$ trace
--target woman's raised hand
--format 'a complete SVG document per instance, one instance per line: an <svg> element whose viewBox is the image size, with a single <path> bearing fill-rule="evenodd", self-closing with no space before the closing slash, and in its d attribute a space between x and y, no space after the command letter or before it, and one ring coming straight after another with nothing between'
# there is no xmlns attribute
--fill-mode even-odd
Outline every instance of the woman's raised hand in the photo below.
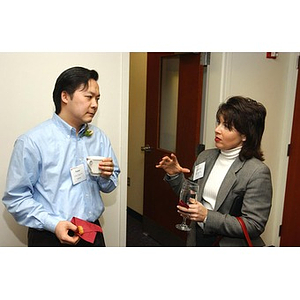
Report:
<svg viewBox="0 0 300 300"><path fill-rule="evenodd" d="M181 173L190 173L190 170L187 168L182 168L179 163L175 154L172 153L170 156L164 156L161 160L156 166L156 168L162 168L167 174L171 175L175 175Z"/></svg>

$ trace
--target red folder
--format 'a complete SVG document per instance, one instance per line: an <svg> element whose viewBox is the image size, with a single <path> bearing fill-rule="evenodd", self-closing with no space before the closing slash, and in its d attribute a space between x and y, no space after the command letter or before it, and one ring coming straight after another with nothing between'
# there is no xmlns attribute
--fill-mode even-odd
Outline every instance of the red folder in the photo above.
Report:
<svg viewBox="0 0 300 300"><path fill-rule="evenodd" d="M71 221L72 223L78 227L79 226L81 226L80 230L76 229L78 230L74 233L84 240L91 243L94 243L97 232L103 232L102 228L98 225L92 223L75 217L73 217ZM83 233L82 233L79 231L83 231Z"/></svg>

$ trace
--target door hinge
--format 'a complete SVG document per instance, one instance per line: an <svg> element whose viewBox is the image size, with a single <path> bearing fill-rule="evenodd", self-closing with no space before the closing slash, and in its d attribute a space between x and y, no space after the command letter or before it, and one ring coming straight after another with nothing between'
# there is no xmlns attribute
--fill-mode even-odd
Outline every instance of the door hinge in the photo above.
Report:
<svg viewBox="0 0 300 300"><path fill-rule="evenodd" d="M282 223L279 227L279 237L281 237L282 227Z"/></svg>
<svg viewBox="0 0 300 300"><path fill-rule="evenodd" d="M291 144L288 144L287 153L288 158L290 156L290 152Z"/></svg>
<svg viewBox="0 0 300 300"><path fill-rule="evenodd" d="M300 56L299 54L298 59L297 69L300 69Z"/></svg>
<svg viewBox="0 0 300 300"><path fill-rule="evenodd" d="M210 54L212 53L208 52L201 52L200 63L202 66L206 66L210 65Z"/></svg>

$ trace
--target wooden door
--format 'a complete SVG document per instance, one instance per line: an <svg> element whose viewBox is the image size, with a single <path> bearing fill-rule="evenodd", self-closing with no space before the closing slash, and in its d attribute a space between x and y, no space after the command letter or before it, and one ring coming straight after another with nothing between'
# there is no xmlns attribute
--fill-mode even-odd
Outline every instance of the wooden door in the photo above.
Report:
<svg viewBox="0 0 300 300"><path fill-rule="evenodd" d="M280 246L300 246L300 192L299 181L300 159L300 77L298 73L297 87L296 92L294 111L292 131L291 138L291 142L289 150L289 160L287 177L285 198L284 205L283 218L281 230L281 237Z"/></svg>
<svg viewBox="0 0 300 300"><path fill-rule="evenodd" d="M181 246L185 245L186 233L181 232L175 228L175 224L181 221L181 217L178 215L176 207L178 199L169 186L163 179L165 174L163 170L154 168L163 156L169 155L173 152L176 154L181 165L191 169L196 157L196 150L200 141L201 107L203 76L203 67L200 63L200 53L196 54L192 53L185 54L165 53L148 53L147 72L146 128L145 147L144 193L143 219L144 231L165 246ZM162 88L169 85L164 83L165 65L169 64L170 60L177 61L178 75L177 83L178 87L177 95L170 91L170 97L177 97L177 104L171 103L163 104L166 95ZM174 122L173 118L168 119L165 113L169 113L177 107L174 114L176 117L176 127L173 131L173 140L169 135L164 133L163 126L167 126ZM172 142L168 143L169 137Z"/></svg>

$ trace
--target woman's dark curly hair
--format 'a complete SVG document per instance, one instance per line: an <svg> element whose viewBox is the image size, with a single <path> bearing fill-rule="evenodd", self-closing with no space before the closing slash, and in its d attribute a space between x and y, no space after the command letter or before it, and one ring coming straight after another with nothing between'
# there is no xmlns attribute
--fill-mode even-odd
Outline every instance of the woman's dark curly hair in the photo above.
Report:
<svg viewBox="0 0 300 300"><path fill-rule="evenodd" d="M264 160L263 153L261 149L261 141L263 134L265 126L266 109L262 104L252 99L239 96L235 96L230 98L224 103L220 105L216 114L216 118L218 123L220 120L220 116L222 116L230 131L234 127L238 132L246 137L241 150L239 156L241 160L246 160L255 157L262 161Z"/></svg>

